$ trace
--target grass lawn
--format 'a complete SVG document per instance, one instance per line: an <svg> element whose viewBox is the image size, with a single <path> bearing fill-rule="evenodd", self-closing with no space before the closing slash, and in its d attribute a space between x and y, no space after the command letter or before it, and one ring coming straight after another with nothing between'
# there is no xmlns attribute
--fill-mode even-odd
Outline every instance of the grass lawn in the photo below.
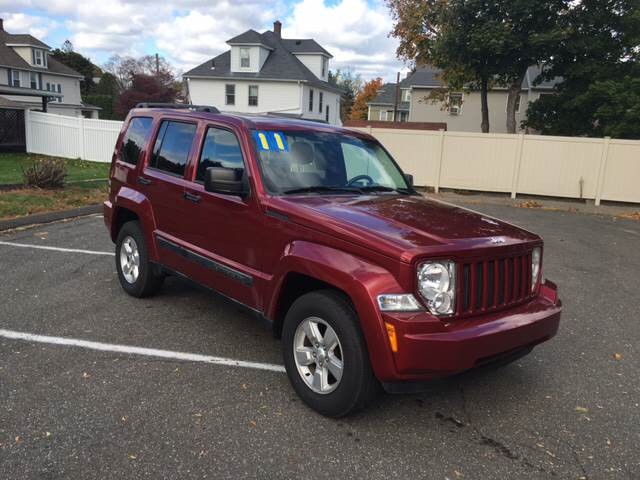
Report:
<svg viewBox="0 0 640 480"><path fill-rule="evenodd" d="M107 181L102 182L92 182L69 185L62 189L50 190L44 190L28 188L23 188L5 191L0 191L0 219L4 220L31 214L63 210L101 203L108 197Z"/></svg>
<svg viewBox="0 0 640 480"><path fill-rule="evenodd" d="M42 155L23 153L0 153L0 184L21 184L23 181L22 172L22 168L29 166L33 161L46 157ZM79 160L71 160L69 159L65 161L67 168L67 174L66 182L72 182L81 180L102 179L107 179L110 166L110 163L94 162Z"/></svg>

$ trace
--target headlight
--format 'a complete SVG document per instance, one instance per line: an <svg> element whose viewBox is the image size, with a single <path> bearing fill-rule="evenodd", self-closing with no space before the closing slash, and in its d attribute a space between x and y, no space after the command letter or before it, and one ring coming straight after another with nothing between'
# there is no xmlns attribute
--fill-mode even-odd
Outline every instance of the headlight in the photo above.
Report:
<svg viewBox="0 0 640 480"><path fill-rule="evenodd" d="M455 263L451 261L437 261L435 262L426 262L419 265L417 271L418 291L425 301L428 308L434 315L444 315L453 314L455 307Z"/></svg>
<svg viewBox="0 0 640 480"><path fill-rule="evenodd" d="M531 281L531 288L533 292L536 289L540 275L541 253L541 249L538 247L533 250L532 255L532 265L531 272L532 276Z"/></svg>

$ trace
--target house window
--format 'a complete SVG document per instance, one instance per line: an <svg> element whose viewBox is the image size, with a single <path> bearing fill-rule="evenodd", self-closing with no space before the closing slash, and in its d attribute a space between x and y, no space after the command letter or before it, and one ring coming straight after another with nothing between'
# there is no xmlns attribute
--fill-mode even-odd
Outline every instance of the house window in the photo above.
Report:
<svg viewBox="0 0 640 480"><path fill-rule="evenodd" d="M392 116L392 112L390 112L384 110L380 110L379 113L379 120L383 121L387 121L388 119L388 114L391 113Z"/></svg>
<svg viewBox="0 0 640 480"><path fill-rule="evenodd" d="M319 112L322 113L323 111L323 92L319 92Z"/></svg>
<svg viewBox="0 0 640 480"><path fill-rule="evenodd" d="M35 49L33 50L34 54L34 65L43 67L45 64L44 56L44 51L42 50Z"/></svg>
<svg viewBox="0 0 640 480"><path fill-rule="evenodd" d="M225 87L225 104L228 105L235 105L235 84L226 84Z"/></svg>
<svg viewBox="0 0 640 480"><path fill-rule="evenodd" d="M250 85L248 88L248 105L251 106L257 106L258 104L258 86L256 85Z"/></svg>
<svg viewBox="0 0 640 480"><path fill-rule="evenodd" d="M313 111L314 95L314 90L312 89L310 89L309 96L309 103L308 107L309 111Z"/></svg>
<svg viewBox="0 0 640 480"><path fill-rule="evenodd" d="M404 122L408 121L408 115L409 115L407 111L401 111L400 114L400 122Z"/></svg>
<svg viewBox="0 0 640 480"><path fill-rule="evenodd" d="M448 110L449 114L453 115L457 115L461 114L461 110L463 102L463 93L450 93L448 96L448 104L449 102Z"/></svg>
<svg viewBox="0 0 640 480"><path fill-rule="evenodd" d="M30 72L30 88L33 89L38 89L38 74L35 72Z"/></svg>
<svg viewBox="0 0 640 480"><path fill-rule="evenodd" d="M402 97L401 101L405 102L409 102L410 101L411 93L409 89L403 89L401 90L402 94L401 93Z"/></svg>
<svg viewBox="0 0 640 480"><path fill-rule="evenodd" d="M325 120L328 124L329 122L329 105L326 106Z"/></svg>
<svg viewBox="0 0 640 480"><path fill-rule="evenodd" d="M327 58L323 57L322 58L322 76L323 78L326 76L327 72L328 61Z"/></svg>
<svg viewBox="0 0 640 480"><path fill-rule="evenodd" d="M20 87L20 72L16 70L11 70L10 73L10 82L11 86L16 87Z"/></svg>
<svg viewBox="0 0 640 480"><path fill-rule="evenodd" d="M516 114L520 113L521 95L519 94L516 99L515 110L515 112ZM508 96L507 98L505 108L505 113L508 109Z"/></svg>
<svg viewBox="0 0 640 480"><path fill-rule="evenodd" d="M250 68L250 49L248 48L243 47L241 48L240 49L240 67L243 68Z"/></svg>

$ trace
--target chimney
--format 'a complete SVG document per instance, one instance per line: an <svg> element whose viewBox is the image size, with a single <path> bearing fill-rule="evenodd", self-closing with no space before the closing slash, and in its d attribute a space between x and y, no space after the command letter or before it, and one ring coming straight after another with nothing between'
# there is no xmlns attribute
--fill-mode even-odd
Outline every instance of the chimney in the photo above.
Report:
<svg viewBox="0 0 640 480"><path fill-rule="evenodd" d="M273 24L273 31L277 38L281 39L281 31L282 25L280 21L276 20Z"/></svg>
<svg viewBox="0 0 640 480"><path fill-rule="evenodd" d="M3 31L4 30L3 25L3 18L0 18L0 31Z"/></svg>

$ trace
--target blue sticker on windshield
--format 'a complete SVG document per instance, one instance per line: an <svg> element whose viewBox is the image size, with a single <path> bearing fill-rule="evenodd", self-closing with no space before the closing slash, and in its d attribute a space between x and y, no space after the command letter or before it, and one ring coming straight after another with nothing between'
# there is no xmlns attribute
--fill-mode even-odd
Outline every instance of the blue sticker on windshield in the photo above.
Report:
<svg viewBox="0 0 640 480"><path fill-rule="evenodd" d="M276 152L281 151L288 151L289 149L285 135L281 132L263 131L255 131L253 135L259 150L264 151L272 151Z"/></svg>

